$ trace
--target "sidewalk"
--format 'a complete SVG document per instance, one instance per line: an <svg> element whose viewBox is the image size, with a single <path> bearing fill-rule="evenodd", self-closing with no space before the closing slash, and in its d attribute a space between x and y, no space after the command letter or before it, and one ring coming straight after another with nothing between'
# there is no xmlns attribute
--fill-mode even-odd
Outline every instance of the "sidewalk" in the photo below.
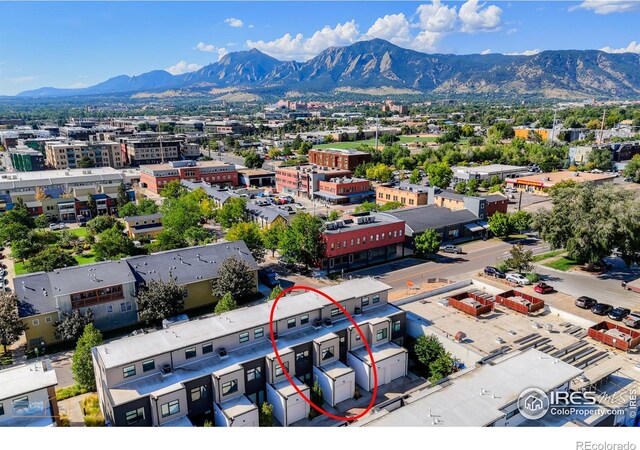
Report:
<svg viewBox="0 0 640 450"><path fill-rule="evenodd" d="M85 427L84 418L80 404L82 400L88 396L93 394L91 393L81 394L81 395L62 400L58 402L59 409L61 414L66 413L71 427Z"/></svg>

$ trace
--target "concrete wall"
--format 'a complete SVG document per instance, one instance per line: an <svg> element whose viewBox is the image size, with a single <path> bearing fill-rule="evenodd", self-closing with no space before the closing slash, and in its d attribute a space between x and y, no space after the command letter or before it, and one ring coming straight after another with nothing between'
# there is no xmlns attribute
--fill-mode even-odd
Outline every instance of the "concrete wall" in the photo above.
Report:
<svg viewBox="0 0 640 450"><path fill-rule="evenodd" d="M365 390L369 392L372 388L371 383L371 370L370 366L361 360L351 353L347 353L347 365L355 370L355 380L356 384Z"/></svg>

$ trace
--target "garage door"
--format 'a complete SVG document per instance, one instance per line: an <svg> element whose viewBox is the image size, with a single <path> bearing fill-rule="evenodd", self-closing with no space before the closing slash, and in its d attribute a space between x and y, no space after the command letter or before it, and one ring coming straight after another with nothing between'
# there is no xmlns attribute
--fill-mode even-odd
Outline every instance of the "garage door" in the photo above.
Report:
<svg viewBox="0 0 640 450"><path fill-rule="evenodd" d="M299 395L295 395L297 396L289 402L288 406L287 417L288 425L292 424L306 418L306 413L305 402Z"/></svg>
<svg viewBox="0 0 640 450"><path fill-rule="evenodd" d="M336 382L335 397L335 404L339 403L352 397L352 385L351 381L347 380L339 380Z"/></svg>
<svg viewBox="0 0 640 450"><path fill-rule="evenodd" d="M403 357L398 361L394 361L388 369L389 377L389 382L405 375L405 362Z"/></svg>
<svg viewBox="0 0 640 450"><path fill-rule="evenodd" d="M379 367L378 365L377 370L378 386L381 386L386 384L389 382L386 378L386 367ZM375 380L372 375L372 384Z"/></svg>

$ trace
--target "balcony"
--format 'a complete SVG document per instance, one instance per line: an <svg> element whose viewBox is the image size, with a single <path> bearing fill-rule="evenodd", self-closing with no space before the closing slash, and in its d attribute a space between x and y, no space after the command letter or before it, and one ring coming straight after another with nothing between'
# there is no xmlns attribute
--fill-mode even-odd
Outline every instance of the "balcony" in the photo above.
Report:
<svg viewBox="0 0 640 450"><path fill-rule="evenodd" d="M86 298L82 298L74 299L73 295L71 300L72 308L82 308L98 304L106 303L118 300L124 299L124 295L123 292L116 292L112 293L104 294L92 296L87 296Z"/></svg>

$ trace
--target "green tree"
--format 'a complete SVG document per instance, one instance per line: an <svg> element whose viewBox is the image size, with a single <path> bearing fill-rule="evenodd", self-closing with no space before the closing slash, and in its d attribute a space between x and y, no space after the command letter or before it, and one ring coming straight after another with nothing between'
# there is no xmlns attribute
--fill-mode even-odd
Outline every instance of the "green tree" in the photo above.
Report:
<svg viewBox="0 0 640 450"><path fill-rule="evenodd" d="M631 179L634 183L640 183L640 155L634 155L632 159L628 162L624 170L624 176Z"/></svg>
<svg viewBox="0 0 640 450"><path fill-rule="evenodd" d="M215 314L220 314L234 310L238 308L238 304L230 293L225 293L221 298L216 304L214 311Z"/></svg>
<svg viewBox="0 0 640 450"><path fill-rule="evenodd" d="M202 227L198 225L188 228L184 233L184 240L188 246L204 245L215 241L215 237L209 230Z"/></svg>
<svg viewBox="0 0 640 450"><path fill-rule="evenodd" d="M490 179L490 186L502 185L502 182L499 176L495 175L493 175Z"/></svg>
<svg viewBox="0 0 640 450"><path fill-rule="evenodd" d="M440 234L433 229L427 229L422 233L416 236L414 240L415 249L418 256L422 257L426 257L427 255L437 253L441 242Z"/></svg>
<svg viewBox="0 0 640 450"><path fill-rule="evenodd" d="M604 170L613 170L613 155L611 149L606 147L601 148L595 148L590 151L588 158L588 166L589 166L595 169Z"/></svg>
<svg viewBox="0 0 640 450"><path fill-rule="evenodd" d="M259 412L259 427L272 427L274 418L273 413L273 406L265 401L261 406Z"/></svg>
<svg viewBox="0 0 640 450"><path fill-rule="evenodd" d="M32 235L28 235L23 239L17 239L12 241L11 247L12 251L11 255L14 260L24 260L29 258L42 251L46 246L43 242L33 239Z"/></svg>
<svg viewBox="0 0 640 450"><path fill-rule="evenodd" d="M324 143L331 143L335 142L335 139L332 134L331 136L330 134L325 136L324 137L323 139Z"/></svg>
<svg viewBox="0 0 640 450"><path fill-rule="evenodd" d="M117 204L118 208L120 208L131 202L131 200L127 192L126 185L125 187L124 183L120 183L118 187Z"/></svg>
<svg viewBox="0 0 640 450"><path fill-rule="evenodd" d="M456 368L456 362L454 358L447 352L442 352L434 361L429 364L429 370L430 374L429 381L435 383L440 380L448 376L454 372Z"/></svg>
<svg viewBox="0 0 640 450"><path fill-rule="evenodd" d="M268 298L268 300L275 300L280 294L283 290L283 289L278 283L272 290Z"/></svg>
<svg viewBox="0 0 640 450"><path fill-rule="evenodd" d="M451 183L453 177L453 173L449 165L443 161L439 163L431 164L427 165L426 170L429 180L430 186L436 186L442 188L447 188Z"/></svg>
<svg viewBox="0 0 640 450"><path fill-rule="evenodd" d="M331 210L328 215L327 218L328 221L334 221L339 219L341 215L341 213L337 210Z"/></svg>
<svg viewBox="0 0 640 450"><path fill-rule="evenodd" d="M216 212L215 219L225 228L229 228L234 224L240 222L244 222L247 220L248 214L246 207L246 201L244 198L236 197L232 197L226 201L224 205Z"/></svg>
<svg viewBox="0 0 640 450"><path fill-rule="evenodd" d="M525 273L531 271L532 267L531 263L533 259L533 254L531 250L525 250L521 244L515 244L510 251L510 257L504 262L508 267L515 270L520 273Z"/></svg>
<svg viewBox="0 0 640 450"><path fill-rule="evenodd" d="M382 182L386 182L390 180L393 174L392 169L388 166L382 163L380 163L366 169L366 178L372 180L376 180Z"/></svg>
<svg viewBox="0 0 640 450"><path fill-rule="evenodd" d="M50 222L48 217L44 214L41 214L35 218L35 224L37 228L46 228L49 226Z"/></svg>
<svg viewBox="0 0 640 450"><path fill-rule="evenodd" d="M187 245L184 234L174 230L170 229L165 229L157 234L153 243L148 246L149 250L153 252L161 251L165 251L174 249L186 247Z"/></svg>
<svg viewBox="0 0 640 450"><path fill-rule="evenodd" d="M357 213L366 212L371 212L378 211L380 207L375 203L366 201L355 207L354 211Z"/></svg>
<svg viewBox="0 0 640 450"><path fill-rule="evenodd" d="M92 348L102 344L103 340L102 335L98 329L92 323L85 326L84 331L78 340L72 362L72 370L74 381L81 387L93 391L96 389L95 378L92 359Z"/></svg>
<svg viewBox="0 0 640 450"><path fill-rule="evenodd" d="M195 190L194 192L184 195L178 198L167 198L164 202L160 209L162 214L162 222L165 229L173 230L182 233L190 227L199 225L202 214L202 210Z"/></svg>
<svg viewBox="0 0 640 450"><path fill-rule="evenodd" d="M244 241L256 261L260 262L264 260L265 254L265 248L263 240L263 234L262 234L259 226L254 222L239 222L232 225L227 231L226 238L229 241L233 241L240 240Z"/></svg>
<svg viewBox="0 0 640 450"><path fill-rule="evenodd" d="M466 124L461 127L461 132L462 136L467 137L469 137L473 136L475 131L473 126L469 124Z"/></svg>
<svg viewBox="0 0 640 450"><path fill-rule="evenodd" d="M419 168L414 168L409 178L409 183L413 184L417 184L421 183L422 179L422 176Z"/></svg>
<svg viewBox="0 0 640 450"><path fill-rule="evenodd" d="M318 265L323 260L325 253L325 245L322 232L323 230L323 223L321 219L306 213L297 213L281 238L280 245L281 254L284 260L290 262L303 265L306 267Z"/></svg>
<svg viewBox="0 0 640 450"><path fill-rule="evenodd" d="M269 227L262 230L262 238L265 249L271 251L273 256L275 256L275 251L280 248L280 242L281 238L284 234L287 228L286 223L282 220L278 220L273 222Z"/></svg>
<svg viewBox="0 0 640 450"><path fill-rule="evenodd" d="M491 216L488 221L489 226L489 230L496 236L502 239L506 239L511 233L512 229L512 225L509 219L508 214L497 211Z"/></svg>
<svg viewBox="0 0 640 450"><path fill-rule="evenodd" d="M462 194L465 194L467 191L467 182L463 181L460 181L456 183L454 188L455 192Z"/></svg>
<svg viewBox="0 0 640 450"><path fill-rule="evenodd" d="M140 288L137 293L137 302L140 319L148 321L160 320L175 316L181 312L184 308L184 300L185 288L177 284L177 280L171 276L167 281L153 279Z"/></svg>
<svg viewBox="0 0 640 450"><path fill-rule="evenodd" d="M395 201L390 201L378 207L378 211L382 212L387 211L389 211L401 208L404 206L402 203Z"/></svg>
<svg viewBox="0 0 640 450"><path fill-rule="evenodd" d="M121 221L116 218L112 216L106 215L99 215L92 219L87 222L86 226L89 232L96 235L115 227L120 231L124 230L124 225Z"/></svg>
<svg viewBox="0 0 640 450"><path fill-rule="evenodd" d="M255 292L256 288L255 270L250 267L248 263L235 257L231 257L223 261L218 269L217 277L211 281L214 295L221 297L228 293L235 299L244 300L248 298Z"/></svg>
<svg viewBox="0 0 640 450"><path fill-rule="evenodd" d="M533 217L532 214L524 210L520 210L513 213L509 216L509 221L511 225L512 229L514 229L518 231L522 231L530 229Z"/></svg>
<svg viewBox="0 0 640 450"><path fill-rule="evenodd" d="M472 178L467 182L466 193L467 195L472 196L476 196L478 193L478 181L476 178Z"/></svg>
<svg viewBox="0 0 640 450"><path fill-rule="evenodd" d="M67 252L58 248L49 247L45 249L29 259L27 267L30 272L36 272L41 271L50 272L54 270L66 267L70 267L78 265L78 262Z"/></svg>
<svg viewBox="0 0 640 450"><path fill-rule="evenodd" d="M77 167L80 168L92 168L96 166L96 163L94 159L85 155L81 157L81 158L77 163Z"/></svg>
<svg viewBox="0 0 640 450"><path fill-rule="evenodd" d="M18 312L18 299L14 293L0 292L0 343L3 347L3 352L7 353L7 347L18 341L27 328L20 318Z"/></svg>
<svg viewBox="0 0 640 450"><path fill-rule="evenodd" d="M424 368L428 368L431 363L438 359L439 356L445 353L445 351L442 345L436 337L431 335L429 336L422 335L417 338L413 349L418 361Z"/></svg>
<svg viewBox="0 0 640 450"><path fill-rule="evenodd" d="M0 242L3 243L8 242L14 239L18 236L27 236L31 229L20 223L15 222L3 223L0 220Z"/></svg>
<svg viewBox="0 0 640 450"><path fill-rule="evenodd" d="M250 169L257 169L261 168L264 163L264 159L259 155L255 152L250 152L246 157L245 155L244 164L245 166Z"/></svg>
<svg viewBox="0 0 640 450"><path fill-rule="evenodd" d="M79 309L75 309L69 314L62 312L62 320L58 321L54 324L56 328L55 333L58 338L64 340L77 340L82 334L86 325L93 323L94 319L93 311L88 308L84 316Z"/></svg>
<svg viewBox="0 0 640 450"><path fill-rule="evenodd" d="M165 198L174 198L172 199L178 198L184 195L188 192L186 188L182 186L180 180L172 180L163 187L160 191L160 195Z"/></svg>
<svg viewBox="0 0 640 450"><path fill-rule="evenodd" d="M94 216L97 215L97 204L95 198L95 196L91 193L90 192L87 196L87 205L90 211L90 216Z"/></svg>
<svg viewBox="0 0 640 450"><path fill-rule="evenodd" d="M113 227L99 234L99 239L93 247L94 253L97 261L111 260L133 255L135 251L135 247L132 240L115 227Z"/></svg>

